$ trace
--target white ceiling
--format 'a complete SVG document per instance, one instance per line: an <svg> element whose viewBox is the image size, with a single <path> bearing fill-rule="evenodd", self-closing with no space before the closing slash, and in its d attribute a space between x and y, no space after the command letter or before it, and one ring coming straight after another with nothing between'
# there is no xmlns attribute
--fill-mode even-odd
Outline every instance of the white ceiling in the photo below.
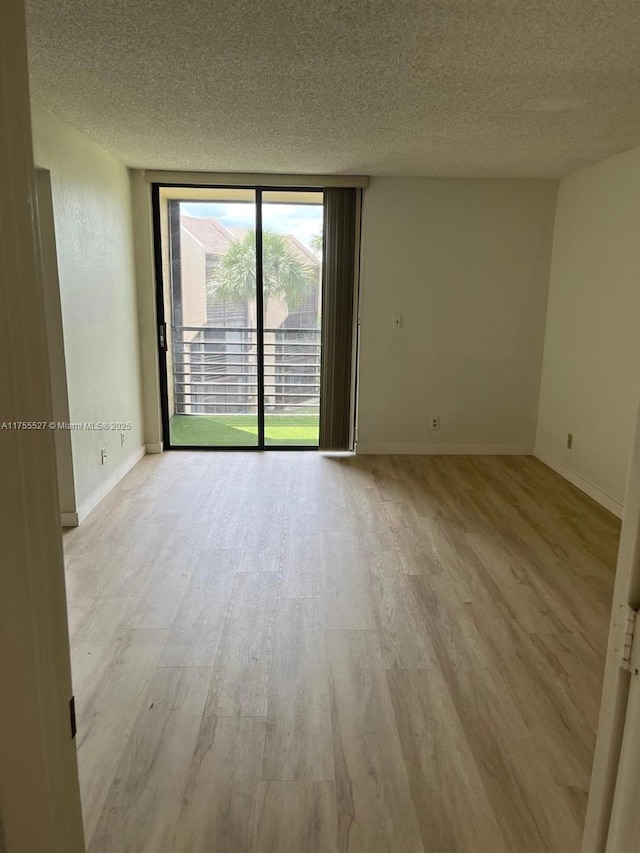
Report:
<svg viewBox="0 0 640 853"><path fill-rule="evenodd" d="M127 165L154 169L462 176L558 176L640 144L640 3L636 0L458 0L450 3L419 0L78 0L29 0L28 18L33 98L97 141Z"/></svg>

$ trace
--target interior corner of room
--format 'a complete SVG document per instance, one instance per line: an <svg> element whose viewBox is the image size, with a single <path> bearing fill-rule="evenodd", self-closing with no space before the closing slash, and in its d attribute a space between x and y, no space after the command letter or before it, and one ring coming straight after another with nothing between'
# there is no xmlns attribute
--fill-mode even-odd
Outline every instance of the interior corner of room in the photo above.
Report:
<svg viewBox="0 0 640 853"><path fill-rule="evenodd" d="M0 713L0 847L59 853L186 850L349 853L633 853L640 851L640 641L640 238L640 139L636 103L608 95L638 74L624 68L638 38L607 8L612 30L601 37L599 12L515 3L512 13L414 3L410 18L388 4L372 14L357 0L325 14L296 1L296 16L315 16L307 32L278 4L258 23L250 2L219 13L232 36L243 15L260 50L246 62L243 37L193 51L193 37L209 39L216 4L170 3L112 8L62 4L31 0L26 29L23 0L9 0L0 12L0 245L2 392L11 420L2 426L4 530L2 671L11 697ZM270 204L314 207L302 238L291 217L267 228ZM221 258L247 249L241 274L225 285ZM269 289L266 242L291 279ZM175 79L155 36L176 30ZM337 56L336 22L354 30L349 56ZM22 411L46 416L39 436L20 420ZM575 14L575 50L560 43ZM118 69L101 38L129 64ZM78 737L72 691L80 686ZM243 202L245 218L220 208ZM514 74L509 57L523 32Z"/></svg>

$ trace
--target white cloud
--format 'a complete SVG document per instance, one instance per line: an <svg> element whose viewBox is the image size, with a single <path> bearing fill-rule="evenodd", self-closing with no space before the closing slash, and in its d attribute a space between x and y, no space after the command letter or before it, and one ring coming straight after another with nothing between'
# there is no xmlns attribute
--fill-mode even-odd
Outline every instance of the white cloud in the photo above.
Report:
<svg viewBox="0 0 640 853"><path fill-rule="evenodd" d="M309 247L311 238L322 231L323 213L322 205L263 203L263 229L286 234L292 234ZM215 218L228 227L238 226L255 228L255 204L246 202L201 202L199 203L181 203L181 211L186 215L203 218Z"/></svg>

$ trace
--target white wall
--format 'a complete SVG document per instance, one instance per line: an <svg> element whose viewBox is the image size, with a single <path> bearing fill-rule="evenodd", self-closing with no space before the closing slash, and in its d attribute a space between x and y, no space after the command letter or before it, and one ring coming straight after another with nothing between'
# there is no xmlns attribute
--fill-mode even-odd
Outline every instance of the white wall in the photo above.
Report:
<svg viewBox="0 0 640 853"><path fill-rule="evenodd" d="M373 178L364 195L363 220L358 438L358 452L482 451L531 452L534 443L557 182L548 181L387 178ZM402 329L392 329L392 314L402 314ZM440 430L429 431L429 417L440 417Z"/></svg>
<svg viewBox="0 0 640 853"><path fill-rule="evenodd" d="M536 447L536 454L616 511L622 503L640 385L640 149L636 149L569 176L561 181L556 216ZM572 450L566 448L567 432L574 435Z"/></svg>
<svg viewBox="0 0 640 853"><path fill-rule="evenodd" d="M128 171L100 147L54 116L35 106L33 110L34 157L37 165L50 171L52 185L67 374L70 417L73 422L130 422L133 428L125 433L125 445L121 446L120 431L75 431L71 434L77 506L90 505L143 443L143 428L130 191ZM106 463L102 466L100 450L103 445L108 449Z"/></svg>

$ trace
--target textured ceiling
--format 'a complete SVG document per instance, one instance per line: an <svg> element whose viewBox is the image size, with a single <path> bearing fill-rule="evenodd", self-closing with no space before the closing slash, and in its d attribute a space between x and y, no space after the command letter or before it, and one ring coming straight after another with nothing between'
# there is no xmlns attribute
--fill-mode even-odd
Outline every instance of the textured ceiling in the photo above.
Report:
<svg viewBox="0 0 640 853"><path fill-rule="evenodd" d="M640 144L640 3L635 0L460 0L451 3L416 0L168 0L28 0L28 18L33 99L96 140L128 166L181 170L476 176L558 176Z"/></svg>

